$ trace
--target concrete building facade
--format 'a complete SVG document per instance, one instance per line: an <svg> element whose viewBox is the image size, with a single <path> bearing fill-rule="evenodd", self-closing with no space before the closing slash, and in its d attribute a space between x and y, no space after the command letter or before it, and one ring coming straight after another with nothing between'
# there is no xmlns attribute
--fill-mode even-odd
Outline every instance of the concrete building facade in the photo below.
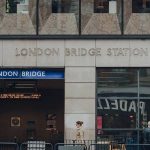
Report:
<svg viewBox="0 0 150 150"><path fill-rule="evenodd" d="M140 142L141 132L147 125L147 121L150 120L150 113L147 106L149 106L149 92L150 82L149 78L150 54L150 42L149 38L150 28L150 2L138 0L103 0L105 1L93 0L66 1L58 0L21 0L17 1L1 0L0 5L0 65L1 69L47 69L62 69L65 75L64 80L64 121L62 126L64 126L64 139L69 140L74 139L74 135L73 131L75 127L75 122L79 120L84 122L85 140L99 140L102 136L107 135L113 136L115 130L115 135L129 135L134 134L136 141ZM126 119L129 125L122 123L121 117Z"/></svg>

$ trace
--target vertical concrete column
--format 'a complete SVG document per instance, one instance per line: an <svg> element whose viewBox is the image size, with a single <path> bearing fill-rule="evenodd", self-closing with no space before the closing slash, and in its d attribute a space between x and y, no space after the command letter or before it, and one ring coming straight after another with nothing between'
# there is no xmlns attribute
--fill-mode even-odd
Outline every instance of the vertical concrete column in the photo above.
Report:
<svg viewBox="0 0 150 150"><path fill-rule="evenodd" d="M84 139L87 140L95 140L95 67L90 67L86 66L82 67L81 66L79 67L66 67L65 70L65 138L66 140L70 140L75 139L75 134L74 132L76 128L76 121L83 121Z"/></svg>
<svg viewBox="0 0 150 150"><path fill-rule="evenodd" d="M74 132L76 128L76 121L83 121L84 137L85 140L95 140L95 53L94 53L96 46L96 41L94 40L65 40L65 139L75 139L75 134Z"/></svg>

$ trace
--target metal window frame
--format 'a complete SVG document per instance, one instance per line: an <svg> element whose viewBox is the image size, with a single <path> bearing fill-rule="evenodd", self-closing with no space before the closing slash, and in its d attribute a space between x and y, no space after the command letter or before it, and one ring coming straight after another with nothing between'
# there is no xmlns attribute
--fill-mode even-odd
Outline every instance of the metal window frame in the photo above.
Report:
<svg viewBox="0 0 150 150"><path fill-rule="evenodd" d="M140 143L140 132L144 130L140 127L140 108L139 106L136 113L136 127L134 128L104 128L101 130L106 131L134 131L138 132L136 133L137 139L137 143ZM138 107L140 104L140 100L141 102L140 97L141 99L140 94L140 75L141 69L150 69L150 68L146 67L141 67L139 68L135 67L131 67L133 69L135 69L137 77L137 101ZM97 88L98 90L97 86L98 87L97 83L98 79L98 69L99 71L102 67L97 67L96 70L96 94L95 98L96 96L95 105L95 112L96 110L95 115L95 138L97 142L97 123L96 119L98 114L97 105L97 98L98 93ZM114 68L121 68L119 67L103 67L109 69ZM129 68L129 67L122 67L125 68ZM139 150L139 146L138 149Z"/></svg>
<svg viewBox="0 0 150 150"><path fill-rule="evenodd" d="M76 39L80 40L84 39L88 40L93 39L112 39L112 40L115 39L125 40L128 39L139 39L143 40L150 39L150 34L136 35L138 34L129 35L125 35L124 32L124 0L121 0L121 10L122 8L121 15L121 33L120 35L112 34L102 34L96 35L92 34L88 35L81 34L81 0L79 0L79 22L78 35L71 34L67 35L62 34L60 35L45 35L39 34L39 1L41 0L36 0L36 30L36 34L26 35L21 35L23 34L17 35L13 35L1 34L0 36L0 40L11 40L15 39L30 40L37 40L54 39L59 39L57 40L63 39L72 40L72 39L76 40Z"/></svg>

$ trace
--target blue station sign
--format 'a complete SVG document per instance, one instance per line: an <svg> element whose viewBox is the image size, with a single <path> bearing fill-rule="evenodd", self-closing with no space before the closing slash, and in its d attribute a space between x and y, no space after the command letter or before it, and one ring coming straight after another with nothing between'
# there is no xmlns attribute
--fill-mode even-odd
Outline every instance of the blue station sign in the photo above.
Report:
<svg viewBox="0 0 150 150"><path fill-rule="evenodd" d="M57 70L55 71L38 69L17 69L19 70L15 69L6 69L2 70L1 68L0 73L0 79L64 79L64 71L57 71Z"/></svg>

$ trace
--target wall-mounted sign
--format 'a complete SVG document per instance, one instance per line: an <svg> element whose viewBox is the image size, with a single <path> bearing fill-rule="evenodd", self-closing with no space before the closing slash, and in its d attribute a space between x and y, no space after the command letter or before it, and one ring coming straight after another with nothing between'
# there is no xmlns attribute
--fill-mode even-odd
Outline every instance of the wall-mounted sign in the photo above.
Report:
<svg viewBox="0 0 150 150"><path fill-rule="evenodd" d="M52 71L48 70L32 69L17 69L19 70L15 69L2 69L4 70L0 70L0 79L64 79L64 72L62 71Z"/></svg>
<svg viewBox="0 0 150 150"><path fill-rule="evenodd" d="M81 57L88 56L110 56L108 57L115 56L148 56L149 54L149 47L145 48L138 48L140 47L132 48L126 47L124 48L120 46L121 47L109 47L105 48L105 49L100 47L94 48L86 48L82 47L78 48L74 47L70 48L64 48L65 56L83 56ZM31 56L50 56L54 57L55 56L59 56L60 54L60 49L58 48L47 48L43 49L39 48L20 48L22 49L16 48L15 52L15 56L19 57L24 56L22 57Z"/></svg>
<svg viewBox="0 0 150 150"><path fill-rule="evenodd" d="M11 117L11 127L20 127L20 117L18 117L14 116L16 117Z"/></svg>
<svg viewBox="0 0 150 150"><path fill-rule="evenodd" d="M115 98L111 97L98 97L97 101L98 107L97 105L97 109L102 110L113 110L127 112L132 112L136 113L138 109L138 105L137 102L138 104L137 98L130 99L132 98L130 97L126 99L119 97ZM139 107L141 114L144 114L145 113L145 109L146 103L142 101L139 102Z"/></svg>

